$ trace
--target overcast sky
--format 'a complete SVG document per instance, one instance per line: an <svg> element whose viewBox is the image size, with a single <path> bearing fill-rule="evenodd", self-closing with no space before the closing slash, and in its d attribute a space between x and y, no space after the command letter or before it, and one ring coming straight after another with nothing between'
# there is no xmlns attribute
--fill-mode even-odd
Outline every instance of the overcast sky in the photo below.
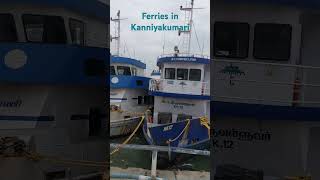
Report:
<svg viewBox="0 0 320 180"><path fill-rule="evenodd" d="M120 55L128 57L132 57L141 60L147 64L147 71L148 75L152 70L156 68L156 63L157 57L163 53L163 45L165 54L172 53L175 45L178 45L181 36L178 36L178 31L160 31L156 32L148 31L131 31L130 27L131 24L144 25L149 25L152 23L155 25L162 25L163 23L167 25L184 25L184 12L179 9L181 5L186 6L186 3L190 4L190 0L110 0L110 16L115 17L118 10L121 10L121 18L128 18L121 22L121 46ZM193 17L196 31L193 29L191 45L191 53L209 55L210 51L210 0L195 0L194 7L205 9L195 9ZM144 12L152 14L156 14L159 12L162 14L170 14L173 12L179 15L179 20L142 20L141 15ZM110 22L110 32L113 37L115 34L115 26L114 22ZM111 47L111 53L116 53L114 40L110 45ZM197 42L195 32L197 33L199 44Z"/></svg>

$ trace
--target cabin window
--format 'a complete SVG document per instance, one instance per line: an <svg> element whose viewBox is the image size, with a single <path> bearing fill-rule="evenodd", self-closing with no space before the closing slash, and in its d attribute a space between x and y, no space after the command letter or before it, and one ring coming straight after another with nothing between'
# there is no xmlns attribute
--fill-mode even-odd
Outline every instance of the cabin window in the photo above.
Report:
<svg viewBox="0 0 320 180"><path fill-rule="evenodd" d="M66 35L65 26L63 18L56 16L31 15L23 15L23 21L26 35L27 41L31 42L46 43L66 43Z"/></svg>
<svg viewBox="0 0 320 180"><path fill-rule="evenodd" d="M175 79L175 68L165 68L165 79Z"/></svg>
<svg viewBox="0 0 320 180"><path fill-rule="evenodd" d="M0 14L0 42L16 42L17 40L17 34L15 22L13 16L9 14Z"/></svg>
<svg viewBox="0 0 320 180"><path fill-rule="evenodd" d="M245 58L248 56L249 38L249 33L250 29L249 24L245 23L220 22L216 22L214 26L214 55L217 57L239 58Z"/></svg>
<svg viewBox="0 0 320 180"><path fill-rule="evenodd" d="M114 66L110 66L110 75L116 75L115 68Z"/></svg>
<svg viewBox="0 0 320 180"><path fill-rule="evenodd" d="M188 80L188 69L179 69L178 67L177 72L177 80Z"/></svg>
<svg viewBox="0 0 320 180"><path fill-rule="evenodd" d="M190 69L189 80L192 81L200 81L201 79L201 70L199 69Z"/></svg>
<svg viewBox="0 0 320 180"><path fill-rule="evenodd" d="M290 58L291 42L291 37L292 29L291 25L287 24L273 24L263 23L259 23L255 25L254 44L254 57L258 59L282 60L287 60Z"/></svg>
<svg viewBox="0 0 320 180"><path fill-rule="evenodd" d="M165 124L172 123L172 113L158 113L158 123L161 124Z"/></svg>
<svg viewBox="0 0 320 180"><path fill-rule="evenodd" d="M79 45L84 45L84 32L85 26L83 22L79 20L74 19L70 19L69 22L70 32L71 36L72 44Z"/></svg>
<svg viewBox="0 0 320 180"><path fill-rule="evenodd" d="M177 118L177 122L184 121L188 119L192 119L192 116L190 115L182 114L178 114Z"/></svg>
<svg viewBox="0 0 320 180"><path fill-rule="evenodd" d="M117 66L117 69L118 75L122 75L131 76L131 72L130 67L124 66Z"/></svg>

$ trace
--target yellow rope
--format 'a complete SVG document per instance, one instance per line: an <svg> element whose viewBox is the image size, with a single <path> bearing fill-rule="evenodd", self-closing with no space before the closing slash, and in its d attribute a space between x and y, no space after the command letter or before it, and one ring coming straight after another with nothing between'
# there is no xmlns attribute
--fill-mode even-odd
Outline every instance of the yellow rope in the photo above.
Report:
<svg viewBox="0 0 320 180"><path fill-rule="evenodd" d="M204 117L200 117L200 121L201 125L206 127L208 130L208 135L210 138L210 121L209 123L208 118Z"/></svg>
<svg viewBox="0 0 320 180"><path fill-rule="evenodd" d="M141 120L138 125L129 137L120 145L109 154L112 155L120 150L121 146L128 143L132 138L135 134L143 122L145 117L143 115L141 119Z"/></svg>
<svg viewBox="0 0 320 180"><path fill-rule="evenodd" d="M187 119L187 121L186 125L179 135L175 138L173 140L169 139L168 142L169 143L176 141L188 128L190 124L190 119Z"/></svg>

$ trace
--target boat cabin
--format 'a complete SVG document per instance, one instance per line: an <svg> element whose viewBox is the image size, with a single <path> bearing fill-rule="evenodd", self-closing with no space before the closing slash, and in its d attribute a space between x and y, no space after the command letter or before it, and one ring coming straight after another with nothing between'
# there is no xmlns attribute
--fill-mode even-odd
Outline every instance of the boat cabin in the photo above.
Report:
<svg viewBox="0 0 320 180"><path fill-rule="evenodd" d="M113 56L111 60L110 67L110 75L113 76L144 76L146 65L140 61L139 61L135 59L123 57Z"/></svg>
<svg viewBox="0 0 320 180"><path fill-rule="evenodd" d="M158 124L174 123L180 121L204 116L209 117L210 107L209 102L210 98L209 94L210 90L210 84L209 80L210 74L208 65L210 61L208 57L203 56L189 55L182 56L174 55L163 55L158 58L157 64L159 67L161 74L160 79L152 79L150 82L149 91L150 95L154 96L154 112L153 123Z"/></svg>
<svg viewBox="0 0 320 180"><path fill-rule="evenodd" d="M317 42L318 44L320 37L318 32L320 25L317 20L320 16L317 6L311 7L311 2L307 1L303 3L286 2L272 3L262 1L250 2L246 1L230 2L218 0L215 3L215 10L212 14L213 24L213 55L214 59L211 79L213 83L213 88L211 94L215 94L216 100L244 103L260 103L272 105L319 107L320 105L319 87L315 87L320 83L319 75L320 65Z"/></svg>
<svg viewBox="0 0 320 180"><path fill-rule="evenodd" d="M157 63L161 72L160 80L152 84L151 89L153 88L159 92L166 93L172 93L190 95L207 96L209 95L210 81L210 73L209 58L204 56L175 56L165 55L159 57Z"/></svg>
<svg viewBox="0 0 320 180"><path fill-rule="evenodd" d="M263 170L265 175L277 177L311 175L313 179L320 179L318 164L320 159L319 152L319 141L320 87L320 67L319 54L320 48L319 44L320 40L320 3L315 1L299 1L295 0L279 1L255 0L257 1L242 0L238 1L216 0L212 14L213 46L211 68L211 77L212 113L214 118L213 147L215 157L215 165L233 164L246 168Z"/></svg>

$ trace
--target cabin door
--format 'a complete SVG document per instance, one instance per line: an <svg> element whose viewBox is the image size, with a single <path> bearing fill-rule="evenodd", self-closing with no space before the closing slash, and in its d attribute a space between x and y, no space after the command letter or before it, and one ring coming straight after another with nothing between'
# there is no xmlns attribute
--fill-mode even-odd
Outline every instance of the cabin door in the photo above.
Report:
<svg viewBox="0 0 320 180"><path fill-rule="evenodd" d="M301 54L300 63L305 66L320 67L320 14L305 13L301 17L302 31L301 36ZM304 86L302 89L302 100L305 101L304 106L315 107L320 107L320 96L319 91L320 93L320 87ZM320 69L312 69L309 68L302 70L302 81L306 84L315 84L320 85ZM307 103L308 101L319 102L319 103Z"/></svg>

